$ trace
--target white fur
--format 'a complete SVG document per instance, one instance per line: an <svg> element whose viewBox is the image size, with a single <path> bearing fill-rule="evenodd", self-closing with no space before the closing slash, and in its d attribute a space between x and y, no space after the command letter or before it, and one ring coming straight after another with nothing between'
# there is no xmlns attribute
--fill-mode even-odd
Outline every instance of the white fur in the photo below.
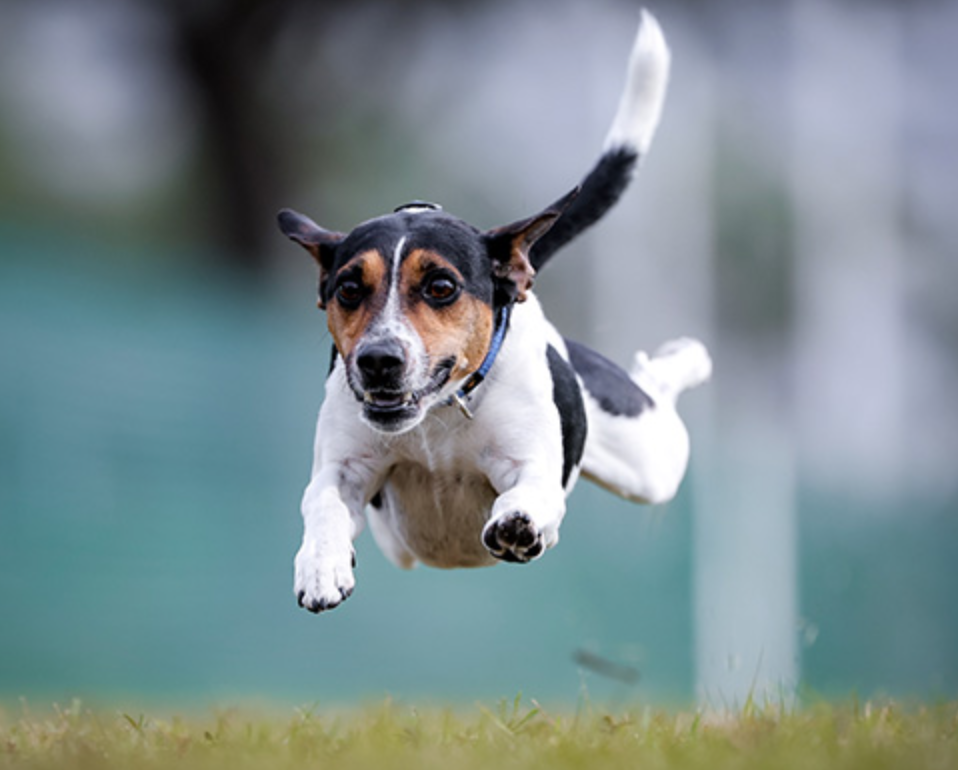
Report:
<svg viewBox="0 0 958 770"><path fill-rule="evenodd" d="M663 343L651 359L642 350L636 353L630 375L639 387L649 392L658 393L673 404L684 390L693 388L709 380L712 373L712 361L706 348L699 340L683 337Z"/></svg>
<svg viewBox="0 0 958 770"><path fill-rule="evenodd" d="M545 357L547 335L550 330L534 297L515 309L511 331L487 380L474 394L475 419L469 421L455 406L435 406L418 426L399 434L383 434L361 422L361 406L347 385L341 359L327 382L327 394L318 419L312 479L303 497L304 541L296 560L296 592L305 592L304 601L336 603L339 592L353 588L351 571L345 567L351 558L351 542L362 529L363 509L375 493L383 488L383 509L369 509L372 533L386 555L398 565L409 567L417 561L440 567L479 566L495 562L478 537L485 523L518 510L529 514L548 548L558 540L558 527L565 510L559 417L552 401L552 383ZM529 350L541 350L541 361L530 361ZM322 568L324 558L336 566Z"/></svg>
<svg viewBox="0 0 958 770"><path fill-rule="evenodd" d="M476 417L470 421L455 406L435 405L418 425L400 434L381 434L360 420L361 406L346 384L341 360L331 375L317 425L313 477L303 497L304 539L295 561L295 590L304 605L323 609L335 606L353 590L352 542L362 529L365 509L374 538L387 557L400 567L410 568L418 562L443 568L484 566L497 562L484 545L481 534L505 518L523 513L533 523L545 550L558 542L567 491L572 489L576 474L562 487L563 452L559 416L552 399L553 385L546 357L547 345L566 351L560 336L544 316L533 294L528 300L514 309L511 328L489 377L474 394L471 405ZM581 470L590 478L626 498L661 503L675 494L688 460L688 435L674 408L674 397L690 379L668 378L665 373L682 371L681 360L690 368L704 349L698 343L684 342L667 349L670 367L657 366L665 361L654 357L633 374L657 403L636 418L609 416L585 393L589 429ZM382 505L378 509L366 504L381 490Z"/></svg>
<svg viewBox="0 0 958 770"><path fill-rule="evenodd" d="M638 31L629 60L626 86L621 97L616 115L605 142L605 149L610 150L624 146L633 148L643 155L648 151L660 120L668 84L671 56L660 26L652 14L643 9Z"/></svg>

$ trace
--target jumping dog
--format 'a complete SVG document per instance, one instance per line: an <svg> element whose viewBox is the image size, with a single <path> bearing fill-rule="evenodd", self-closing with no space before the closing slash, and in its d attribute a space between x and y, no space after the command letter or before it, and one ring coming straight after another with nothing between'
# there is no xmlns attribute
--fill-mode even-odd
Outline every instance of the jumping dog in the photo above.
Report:
<svg viewBox="0 0 958 770"><path fill-rule="evenodd" d="M378 546L393 563L407 569L419 562L439 568L476 567L503 561L527 563L557 544L568 495L580 474L628 500L658 504L674 497L689 459L689 436L674 406L679 393L710 378L711 362L704 345L687 337L666 343L653 357L638 352L628 373L589 348L564 338L546 319L532 289L534 275L556 251L604 215L624 191L654 137L666 91L671 56L658 23L644 10L629 64L627 82L601 156L579 187L534 216L485 232L425 201L408 204L342 234L324 229L306 217L285 208L278 216L281 232L310 251L319 266L319 307L325 310L335 350L316 430L312 475L302 501L304 536L295 560L294 590L300 605L315 613L340 605L354 590L355 540L367 520Z"/></svg>

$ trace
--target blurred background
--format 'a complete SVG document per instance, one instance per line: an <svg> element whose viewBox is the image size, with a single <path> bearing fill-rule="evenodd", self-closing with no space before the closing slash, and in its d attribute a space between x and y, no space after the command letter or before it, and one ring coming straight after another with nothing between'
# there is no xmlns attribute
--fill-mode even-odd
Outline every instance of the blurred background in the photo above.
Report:
<svg viewBox="0 0 958 770"><path fill-rule="evenodd" d="M631 506L583 482L573 495L558 547L532 566L455 572L395 570L365 532L358 542L357 593L337 611L316 618L295 607L291 569L330 339L315 304L315 268L308 256L275 231L275 210L289 205L341 231L414 198L432 200L485 229L534 213L575 184L595 160L614 112L640 10L632 0L325 2L301 0L2 0L0 15L0 702L79 696L92 701L349 703L384 696L468 703L522 693L545 704L646 702L731 704L759 696L958 696L958 398L958 259L957 3L944 0L659 2L652 6L674 51L671 89L655 145L633 188L602 225L568 249L538 280L539 295L560 329L627 365L633 353L683 333L702 337L716 358L715 380L680 403L692 435L692 468L675 502L658 508Z"/></svg>

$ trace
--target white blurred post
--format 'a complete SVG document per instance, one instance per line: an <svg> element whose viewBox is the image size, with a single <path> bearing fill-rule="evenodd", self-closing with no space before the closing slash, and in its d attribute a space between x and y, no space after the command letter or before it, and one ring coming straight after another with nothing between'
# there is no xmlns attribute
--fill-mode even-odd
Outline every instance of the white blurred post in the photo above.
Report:
<svg viewBox="0 0 958 770"><path fill-rule="evenodd" d="M788 407L779 385L788 366L788 350L758 348L747 341L762 337L724 338L718 329L712 345L715 362L713 381L705 390L705 418L695 425L692 438L694 496L693 541L692 545L694 644L697 698L702 706L715 709L739 709L749 703L791 705L799 678L795 461ZM717 195L713 175L722 103L721 87L731 77L749 78L739 70L727 69L724 77L716 78L723 62L705 61L695 75L706 86L699 103L699 135L688 138L700 145L691 152L699 164L699 179L686 179L690 219L713 221ZM714 233L707 232L709 239L699 244L703 259L714 261ZM716 267L702 265L714 280Z"/></svg>
<svg viewBox="0 0 958 770"><path fill-rule="evenodd" d="M784 419L775 417L774 405L758 396L750 413L738 412L735 421L713 436L707 464L696 484L696 506L693 550L697 694L700 704L714 709L738 709L750 701L759 705L792 703L799 672L797 644L797 542L795 528L795 492L794 459Z"/></svg>
<svg viewBox="0 0 958 770"><path fill-rule="evenodd" d="M803 466L819 483L845 494L886 499L898 495L902 479L907 369L903 296L903 237L900 223L902 78L901 10L894 6L865 4L845 7L820 0L805 0L793 4L795 67L792 114L791 161L796 241L796 359L795 363L796 423Z"/></svg>
<svg viewBox="0 0 958 770"><path fill-rule="evenodd" d="M674 56L671 84L661 124L648 160L624 203L594 232L596 275L615 278L593 282L593 335L599 349L625 363L638 346L650 351L667 338L685 334L699 337L710 347L716 363L713 382L682 397L678 407L691 433L692 457L689 480L693 501L693 604L696 693L701 703L717 708L743 706L750 697L759 702L790 702L798 677L794 460L787 411L769 392L769 384L780 381L787 357L783 351L771 362L766 361L762 351L740 351L718 337L713 304L715 290L715 156L717 140L716 65L678 19L660 18ZM621 322L624 307L631 323Z"/></svg>

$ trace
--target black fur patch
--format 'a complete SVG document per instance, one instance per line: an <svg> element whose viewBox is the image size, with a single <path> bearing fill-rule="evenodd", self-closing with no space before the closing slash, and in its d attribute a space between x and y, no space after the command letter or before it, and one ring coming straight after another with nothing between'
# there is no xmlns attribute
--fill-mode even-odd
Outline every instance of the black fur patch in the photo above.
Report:
<svg viewBox="0 0 958 770"><path fill-rule="evenodd" d="M553 382L553 398L560 415L563 445L563 465L562 482L565 486L574 468L581 460L583 454L587 432L587 420L581 392L572 368L550 344L547 349L547 358Z"/></svg>
<svg viewBox="0 0 958 770"><path fill-rule="evenodd" d="M464 280L462 290L492 306L494 283L491 268L480 231L462 220L439 211L425 211L405 215L408 239L404 249L408 253L420 249L436 252L456 267Z"/></svg>
<svg viewBox="0 0 958 770"><path fill-rule="evenodd" d="M463 290L491 305L493 294L493 278L480 231L462 220L438 210L407 211L401 207L398 212L370 220L356 227L338 248L332 270L333 274L353 256L367 250L376 250L388 261L392 260L395 248L401 238L405 237L403 257L417 249L426 249L436 252L453 264L463 277ZM331 285L327 290L327 295L333 290ZM392 265L387 273L392 273Z"/></svg>
<svg viewBox="0 0 958 770"><path fill-rule="evenodd" d="M329 366L327 374L327 378L332 375L333 371L334 371L339 354L337 348L332 344L329 362Z"/></svg>
<svg viewBox="0 0 958 770"><path fill-rule="evenodd" d="M607 358L583 345L566 339L566 344L572 366L583 382L585 388L591 396L597 400L603 411L616 416L636 417L644 410L655 405L653 400L633 382L626 372Z"/></svg>
<svg viewBox="0 0 958 770"><path fill-rule="evenodd" d="M601 218L619 199L631 181L638 159L638 153L630 147L619 147L605 153L581 183L579 194L569 205L548 232L543 235L530 249L530 262L537 271L558 250Z"/></svg>

